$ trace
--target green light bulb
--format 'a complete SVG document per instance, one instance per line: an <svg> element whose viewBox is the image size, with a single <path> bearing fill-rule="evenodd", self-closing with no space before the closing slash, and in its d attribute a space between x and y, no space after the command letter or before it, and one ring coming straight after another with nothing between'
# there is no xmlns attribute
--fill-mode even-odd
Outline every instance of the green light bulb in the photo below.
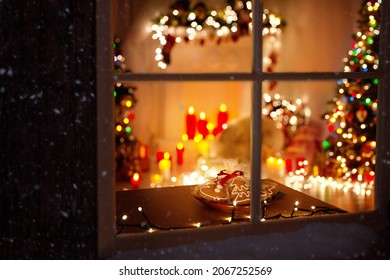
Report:
<svg viewBox="0 0 390 280"><path fill-rule="evenodd" d="M325 149L329 149L330 145L329 141L325 140L324 140L322 144L323 148Z"/></svg>

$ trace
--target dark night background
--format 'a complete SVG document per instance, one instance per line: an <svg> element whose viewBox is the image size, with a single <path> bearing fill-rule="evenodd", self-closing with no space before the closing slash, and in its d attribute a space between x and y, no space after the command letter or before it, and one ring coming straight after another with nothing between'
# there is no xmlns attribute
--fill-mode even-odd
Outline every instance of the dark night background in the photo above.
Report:
<svg viewBox="0 0 390 280"><path fill-rule="evenodd" d="M0 34L1 38L0 57L0 157L1 161L0 186L0 258L5 259L78 259L97 257L96 200L96 133L97 127L96 120L95 1L32 1L0 1Z"/></svg>

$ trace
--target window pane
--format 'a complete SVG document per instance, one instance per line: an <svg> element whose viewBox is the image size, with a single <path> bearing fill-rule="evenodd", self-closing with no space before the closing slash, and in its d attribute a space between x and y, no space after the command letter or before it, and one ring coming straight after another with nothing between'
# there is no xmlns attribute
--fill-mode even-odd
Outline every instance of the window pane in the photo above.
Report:
<svg viewBox="0 0 390 280"><path fill-rule="evenodd" d="M215 1L199 2L166 0L162 1L152 0L129 0L125 1L115 1L114 8L114 36L121 39L123 56L127 57L127 67L136 73L185 73L192 72L197 73L220 72L250 72L252 57L252 25L251 18L252 6L251 1ZM271 68L275 67L273 60L280 45L280 32L283 24L278 16L267 9L264 14L265 35L264 40L264 49L265 67Z"/></svg>
<svg viewBox="0 0 390 280"><path fill-rule="evenodd" d="M189 185L204 181L208 173L214 175L224 168L224 164L221 158L234 158L238 161L249 163L250 150L250 102L251 82L133 82L127 84L128 89L122 90L117 86L116 107L116 117L117 169L118 189L126 189L157 187L175 185ZM238 121L244 125L235 125L239 131L234 131L231 136L224 136L230 140L235 136L235 141L231 142L220 140L223 130L229 125ZM131 175L137 171L141 177L141 185L130 185ZM161 166L161 161L164 157L166 153L168 169ZM121 96L120 91L125 92Z"/></svg>
<svg viewBox="0 0 390 280"><path fill-rule="evenodd" d="M226 1L207 1L207 5L196 8L194 3L188 1L156 0L114 1L114 36L121 38L123 55L127 58L126 64L130 70L136 73L184 73L193 72L197 73L220 72L250 72L252 51L251 26L247 7L251 8L250 1L236 1L236 5L232 11L226 9ZM361 0L336 1L276 0L278 1L264 1L264 6L263 67L265 71L299 72L314 71L344 71L343 59L347 54L353 41L351 37L362 28L357 25ZM202 30L198 31L190 24L197 22L201 23L205 15L210 16L214 10L220 13L213 18L216 22L220 14L226 18L219 29L212 28L204 22ZM230 12L246 23L238 31L232 32L232 26L241 26L237 20L233 25L225 22ZM153 24L165 29L159 33L152 30ZM223 29L227 32L220 38L217 33ZM190 12L196 13L196 19L191 19ZM185 18L180 19L180 14L186 14ZM153 36L164 39L152 39ZM192 41L192 33L196 35ZM179 4L189 2L189 5ZM163 18L168 15L169 20Z"/></svg>
<svg viewBox="0 0 390 280"><path fill-rule="evenodd" d="M175 229L226 224L231 222L233 206L225 204L209 204L220 207L216 210L194 194L194 187L215 179L220 171L238 168L238 158L234 162L231 158L237 156L246 163L246 168L240 171L247 172L248 168L250 141L250 102L251 82L131 82L125 84L126 89L120 89L124 84L116 84L115 120L116 158L117 224L119 233L125 233ZM234 126L240 131L234 131L236 140L231 142L233 135L220 139L227 125L233 122L239 122L245 125ZM245 206L245 211L237 211L233 216L241 222L249 222L249 206ZM226 147L215 153L216 147ZM228 157L230 162L224 162ZM245 183L249 181L242 177ZM215 198L219 193L215 192Z"/></svg>
<svg viewBox="0 0 390 280"><path fill-rule="evenodd" d="M273 61L276 61L273 71L290 72L333 71L343 71L344 67L343 58L346 57L353 41L352 35L359 31L358 25L356 21L359 17L359 11L362 1L358 0L337 1L339 0L321 1L293 0L265 0L264 6L278 13L286 23L282 33L280 46L274 56Z"/></svg>
<svg viewBox="0 0 390 280"><path fill-rule="evenodd" d="M269 84L264 84L263 114L274 120L284 133L284 147L280 154L285 164L285 173L275 171L275 165L273 161L266 160L264 171L267 176L283 182L288 186L318 198L347 211L364 211L373 209L374 192L376 136L377 90L378 80L374 79L346 79L338 81L300 82L280 82L274 85L273 91L268 91Z"/></svg>

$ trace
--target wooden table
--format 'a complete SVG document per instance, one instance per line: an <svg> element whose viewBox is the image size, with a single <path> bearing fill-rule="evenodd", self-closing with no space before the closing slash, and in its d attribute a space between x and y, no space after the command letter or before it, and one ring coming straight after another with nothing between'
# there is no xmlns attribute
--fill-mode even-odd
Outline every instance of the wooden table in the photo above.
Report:
<svg viewBox="0 0 390 280"><path fill-rule="evenodd" d="M116 195L117 215L117 223L118 233L126 233L143 232L151 228L154 230L167 230L196 227L200 225L205 226L225 224L234 216L233 222L242 222L249 221L249 213L238 211L227 211L221 211L205 204L194 197L192 193L194 186L176 186L156 189L148 189L124 191L117 191ZM294 190L279 183L279 191L275 198L268 203L265 213L265 218L268 219L301 217L307 215L319 215L340 213L345 211L305 194ZM293 209L298 206L298 211ZM312 206L316 207L312 211ZM300 203L296 205L297 200Z"/></svg>

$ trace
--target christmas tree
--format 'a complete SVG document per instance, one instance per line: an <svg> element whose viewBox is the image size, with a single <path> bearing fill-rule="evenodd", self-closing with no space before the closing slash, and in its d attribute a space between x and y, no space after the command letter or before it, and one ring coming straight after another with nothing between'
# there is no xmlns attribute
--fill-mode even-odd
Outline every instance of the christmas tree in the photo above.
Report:
<svg viewBox="0 0 390 280"><path fill-rule="evenodd" d="M133 175L141 171L139 164L138 151L139 142L133 134L132 123L134 119L134 108L137 102L134 92L137 89L122 83L116 83L114 88L115 108L115 134L116 152L115 156L116 160L116 179L125 179L132 178ZM114 40L114 71L118 73L130 72L126 68L125 59L121 51L119 38Z"/></svg>
<svg viewBox="0 0 390 280"><path fill-rule="evenodd" d="M329 135L323 143L323 149L325 157L325 167L323 171L324 175L351 181L372 182L374 178L376 146L377 88L379 79L343 79L338 81L337 88L337 96L330 102L332 109L323 116L328 122ZM344 72L363 72L376 71L378 67L379 31L381 1L370 0L372 1L364 1L359 11L358 31L353 37L352 47L344 60L345 64Z"/></svg>

